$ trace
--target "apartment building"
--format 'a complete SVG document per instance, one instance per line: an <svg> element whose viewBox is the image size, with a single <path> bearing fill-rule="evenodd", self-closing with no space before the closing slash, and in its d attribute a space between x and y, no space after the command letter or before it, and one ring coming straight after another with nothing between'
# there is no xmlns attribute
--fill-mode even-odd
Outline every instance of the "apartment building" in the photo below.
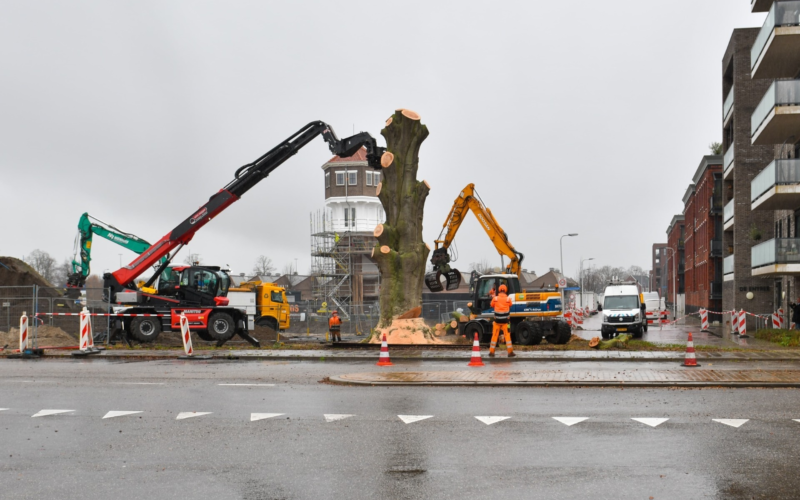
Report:
<svg viewBox="0 0 800 500"><path fill-rule="evenodd" d="M666 251L667 243L657 243L652 245L651 260L650 283L650 290L658 292L661 297L666 297L667 293L667 284Z"/></svg>
<svg viewBox="0 0 800 500"><path fill-rule="evenodd" d="M667 245L665 249L666 255L667 286L666 301L669 308L673 307L677 302L681 302L679 296L685 294L684 281L685 259L684 249L685 247L685 216L682 214L677 214L673 218L667 229Z"/></svg>
<svg viewBox="0 0 800 500"><path fill-rule="evenodd" d="M749 75L755 87L760 89L756 104L749 116L749 143L752 147L769 154L750 183L749 206L752 213L764 218L769 226L762 236L751 248L750 261L750 274L763 282L763 293L770 295L775 309L781 307L788 312L788 303L795 301L800 294L797 279L800 274L800 226L800 140L800 1L778 1L752 0L752 12L768 12L766 19L755 38L750 51Z"/></svg>
<svg viewBox="0 0 800 500"><path fill-rule="evenodd" d="M721 155L703 157L683 198L685 225L684 252L685 259L684 274L685 304L687 313L692 313L702 309L713 311L722 311L722 165L723 159ZM721 320L721 318L712 318L712 320Z"/></svg>

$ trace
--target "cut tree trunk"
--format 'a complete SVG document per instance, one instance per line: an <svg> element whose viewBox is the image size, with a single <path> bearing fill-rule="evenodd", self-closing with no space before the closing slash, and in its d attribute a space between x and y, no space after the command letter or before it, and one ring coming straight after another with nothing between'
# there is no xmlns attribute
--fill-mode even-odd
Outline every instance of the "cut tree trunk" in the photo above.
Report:
<svg viewBox="0 0 800 500"><path fill-rule="evenodd" d="M378 265L381 277L380 299L381 317L380 326L389 326L394 318L421 305L422 289L429 250L422 238L422 228L424 204L430 189L427 183L417 180L420 146L428 135L428 128L420 122L419 115L413 111L401 109L392 115L381 132L387 142L387 152L382 159L383 175L378 194L386 215L386 221L376 233L378 251L374 251L374 259Z"/></svg>

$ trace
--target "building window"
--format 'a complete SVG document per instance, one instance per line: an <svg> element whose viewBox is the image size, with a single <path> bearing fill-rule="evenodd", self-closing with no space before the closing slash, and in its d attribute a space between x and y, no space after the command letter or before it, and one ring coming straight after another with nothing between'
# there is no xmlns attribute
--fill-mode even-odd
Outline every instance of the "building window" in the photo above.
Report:
<svg viewBox="0 0 800 500"><path fill-rule="evenodd" d="M368 186L372 186L373 173L369 171L368 170L365 174L365 185Z"/></svg>
<svg viewBox="0 0 800 500"><path fill-rule="evenodd" d="M381 173L379 172L374 172L373 175L373 185L376 186L381 182Z"/></svg>
<svg viewBox="0 0 800 500"><path fill-rule="evenodd" d="M330 172L326 172L325 175L325 188L330 188Z"/></svg>
<svg viewBox="0 0 800 500"><path fill-rule="evenodd" d="M351 212L351 216L352 226L355 227L356 225L356 210L355 208L351 208L350 210Z"/></svg>
<svg viewBox="0 0 800 500"><path fill-rule="evenodd" d="M353 186L357 185L357 171L352 171L348 172L348 185Z"/></svg>
<svg viewBox="0 0 800 500"><path fill-rule="evenodd" d="M344 227L356 227L356 208L344 208Z"/></svg>
<svg viewBox="0 0 800 500"><path fill-rule="evenodd" d="M342 171L340 172L336 172L336 185L339 186L343 186L345 185L345 181L344 172Z"/></svg>

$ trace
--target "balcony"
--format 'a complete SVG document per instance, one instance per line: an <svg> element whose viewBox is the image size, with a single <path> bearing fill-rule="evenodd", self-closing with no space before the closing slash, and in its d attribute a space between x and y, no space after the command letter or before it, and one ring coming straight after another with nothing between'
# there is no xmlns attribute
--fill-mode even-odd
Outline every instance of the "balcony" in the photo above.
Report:
<svg viewBox="0 0 800 500"><path fill-rule="evenodd" d="M718 240L711 240L710 251L710 257L722 257L722 242Z"/></svg>
<svg viewBox="0 0 800 500"><path fill-rule="evenodd" d="M754 178L751 184L751 210L792 210L800 208L800 159L779 159L772 162Z"/></svg>
<svg viewBox="0 0 800 500"><path fill-rule="evenodd" d="M728 120L731 114L734 102L734 87L732 86L724 102L723 107L723 127L727 126Z"/></svg>
<svg viewBox="0 0 800 500"><path fill-rule="evenodd" d="M734 278L734 255L730 255L730 256L723 258L723 281L732 281Z"/></svg>
<svg viewBox="0 0 800 500"><path fill-rule="evenodd" d="M722 283L710 282L711 287L709 291L709 296L710 300L722 300Z"/></svg>
<svg viewBox="0 0 800 500"><path fill-rule="evenodd" d="M751 262L752 276L772 276L793 275L800 276L800 239L794 238L776 238L763 242L751 248Z"/></svg>
<svg viewBox="0 0 800 500"><path fill-rule="evenodd" d="M800 80L783 80L773 82L751 116L751 141L753 145L768 145L781 144L792 136L796 136L800 127Z"/></svg>
<svg viewBox="0 0 800 500"><path fill-rule="evenodd" d="M728 175L732 172L734 164L734 148L732 143L728 148L724 155L723 161L724 169L724 173L723 178L727 179Z"/></svg>
<svg viewBox="0 0 800 500"><path fill-rule="evenodd" d="M723 227L725 231L732 230L734 223L734 199L733 199L724 206L723 213Z"/></svg>
<svg viewBox="0 0 800 500"><path fill-rule="evenodd" d="M751 12L755 13L758 12L768 12L775 0L751 0Z"/></svg>
<svg viewBox="0 0 800 500"><path fill-rule="evenodd" d="M788 78L794 77L800 67L800 0L774 2L770 8L764 23L751 49L751 78L756 79L765 79Z"/></svg>

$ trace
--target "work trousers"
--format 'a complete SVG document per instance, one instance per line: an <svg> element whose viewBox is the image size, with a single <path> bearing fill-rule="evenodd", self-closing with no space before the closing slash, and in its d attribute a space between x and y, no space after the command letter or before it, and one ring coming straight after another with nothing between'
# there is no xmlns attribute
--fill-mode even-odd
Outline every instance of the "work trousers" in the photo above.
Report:
<svg viewBox="0 0 800 500"><path fill-rule="evenodd" d="M502 330L506 344L507 350L509 354L513 352L513 347L511 337L508 326L507 322L500 323L502 322L495 321L493 324L493 332L490 347L490 353L494 354L497 343L498 337L501 331Z"/></svg>
<svg viewBox="0 0 800 500"><path fill-rule="evenodd" d="M338 341L336 340L341 341L341 339L340 328L331 328L329 331L331 337L331 341L333 342Z"/></svg>

